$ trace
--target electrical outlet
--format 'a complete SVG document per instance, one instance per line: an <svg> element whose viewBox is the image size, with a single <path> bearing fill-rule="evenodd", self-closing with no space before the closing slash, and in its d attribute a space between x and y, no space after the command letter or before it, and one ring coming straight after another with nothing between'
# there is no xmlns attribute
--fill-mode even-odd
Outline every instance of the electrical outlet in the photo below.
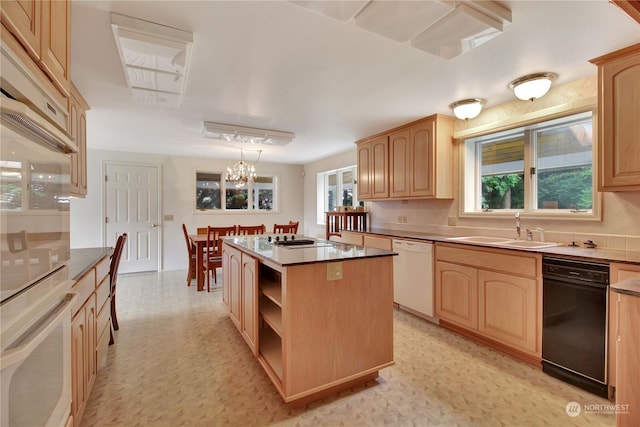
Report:
<svg viewBox="0 0 640 427"><path fill-rule="evenodd" d="M407 216L405 215L403 216L402 217L402 222L403 224L407 224Z"/></svg>
<svg viewBox="0 0 640 427"><path fill-rule="evenodd" d="M448 217L448 226L456 226L457 224L457 218L455 217Z"/></svg>
<svg viewBox="0 0 640 427"><path fill-rule="evenodd" d="M325 265L327 265L326 272L326 280L328 281L341 280L342 278L342 262L330 262Z"/></svg>
<svg viewBox="0 0 640 427"><path fill-rule="evenodd" d="M398 224L402 224L402 216L398 215L400 216L397 216L397 220L396 223Z"/></svg>

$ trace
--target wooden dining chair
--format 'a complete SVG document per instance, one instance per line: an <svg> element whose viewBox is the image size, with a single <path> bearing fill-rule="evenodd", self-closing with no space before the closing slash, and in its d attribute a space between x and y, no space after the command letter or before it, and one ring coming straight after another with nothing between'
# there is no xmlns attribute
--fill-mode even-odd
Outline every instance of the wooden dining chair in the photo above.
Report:
<svg viewBox="0 0 640 427"><path fill-rule="evenodd" d="M187 279L187 286L190 286L191 280L196 278L196 246L190 237L185 224L183 222L182 226L188 253L189 261L189 267Z"/></svg>
<svg viewBox="0 0 640 427"><path fill-rule="evenodd" d="M246 226L238 225L236 234L239 235L250 235L263 234L266 232L266 228L264 224L260 224L262 225L252 226Z"/></svg>
<svg viewBox="0 0 640 427"><path fill-rule="evenodd" d="M273 233L289 233L296 234L298 230L298 228L299 222L288 221L290 222L287 224L274 224Z"/></svg>
<svg viewBox="0 0 640 427"><path fill-rule="evenodd" d="M217 276L216 269L222 267L222 237L227 236L231 236L236 234L236 226L231 226L229 227L208 227L207 238L206 253L204 254L205 258L205 270L207 277L207 291L210 292L210 273L213 272L214 280L215 284L217 281Z"/></svg>
<svg viewBox="0 0 640 427"><path fill-rule="evenodd" d="M110 345L114 343L114 331L119 329L116 311L116 292L117 276L123 250L127 237L127 233L124 233L118 237L111 259L109 272L110 280L110 287L111 299L110 304L111 318Z"/></svg>

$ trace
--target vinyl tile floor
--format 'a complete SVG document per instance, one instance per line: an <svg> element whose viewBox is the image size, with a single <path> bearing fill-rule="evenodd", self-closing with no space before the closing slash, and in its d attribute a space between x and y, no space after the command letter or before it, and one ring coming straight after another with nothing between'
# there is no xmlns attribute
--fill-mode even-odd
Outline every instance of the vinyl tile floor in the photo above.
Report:
<svg viewBox="0 0 640 427"><path fill-rule="evenodd" d="M615 426L615 417L608 409L608 401L550 377L538 369L399 310L394 313L394 365L381 370L379 379L295 409L284 403L228 316L222 301L221 283L210 293L196 291L195 282L188 288L185 283L186 271L121 275L118 280L117 309L120 329L102 364L86 407L81 426L301 426Z"/></svg>

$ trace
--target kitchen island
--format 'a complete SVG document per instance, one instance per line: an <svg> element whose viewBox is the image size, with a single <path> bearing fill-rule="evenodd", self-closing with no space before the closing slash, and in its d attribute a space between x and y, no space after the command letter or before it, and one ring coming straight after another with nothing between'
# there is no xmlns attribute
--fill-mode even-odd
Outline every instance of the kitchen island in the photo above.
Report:
<svg viewBox="0 0 640 427"><path fill-rule="evenodd" d="M275 241L275 235L225 237L223 248L223 301L228 308L231 319L270 378L285 402L300 405L378 377L378 370L393 364L393 252L310 238L306 244L298 244L305 236L292 236L297 244L289 246Z"/></svg>

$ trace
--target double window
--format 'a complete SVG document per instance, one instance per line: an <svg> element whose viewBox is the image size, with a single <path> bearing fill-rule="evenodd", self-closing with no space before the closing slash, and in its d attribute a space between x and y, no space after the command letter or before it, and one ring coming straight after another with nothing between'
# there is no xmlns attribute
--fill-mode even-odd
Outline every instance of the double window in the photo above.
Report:
<svg viewBox="0 0 640 427"><path fill-rule="evenodd" d="M516 210L544 215L563 214L581 214L592 217L597 196L592 168L594 155L592 112L587 112L511 130L469 139L464 142L463 191L463 214L501 212Z"/></svg>
<svg viewBox="0 0 640 427"><path fill-rule="evenodd" d="M277 177L270 175L259 175L254 182L249 182L243 185L237 185L225 181L223 173L205 172L196 172L196 210L203 211L213 210L232 211L272 211L277 210Z"/></svg>

